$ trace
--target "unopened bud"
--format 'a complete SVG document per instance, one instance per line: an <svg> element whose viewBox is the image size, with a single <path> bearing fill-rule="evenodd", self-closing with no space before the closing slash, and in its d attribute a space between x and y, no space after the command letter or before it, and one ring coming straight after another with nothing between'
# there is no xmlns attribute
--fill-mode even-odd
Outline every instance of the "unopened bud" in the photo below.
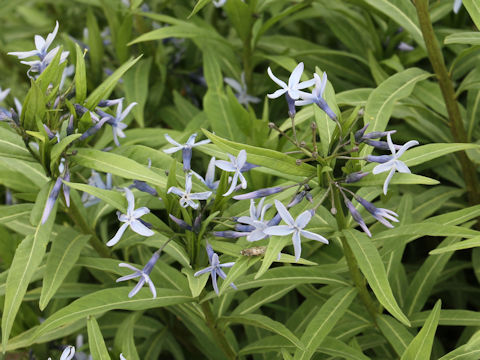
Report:
<svg viewBox="0 0 480 360"><path fill-rule="evenodd" d="M354 183L360 181L361 179L369 174L369 172L360 172L362 171L353 173L347 175L345 179L345 183Z"/></svg>

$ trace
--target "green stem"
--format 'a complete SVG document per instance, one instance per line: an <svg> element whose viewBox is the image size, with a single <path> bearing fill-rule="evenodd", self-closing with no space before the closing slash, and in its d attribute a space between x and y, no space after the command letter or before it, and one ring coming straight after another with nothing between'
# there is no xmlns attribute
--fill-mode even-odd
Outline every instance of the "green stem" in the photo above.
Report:
<svg viewBox="0 0 480 360"><path fill-rule="evenodd" d="M223 332L217 327L215 318L211 310L210 305L208 301L204 301L201 305L201 307L206 319L207 325L211 331L213 336L215 340L226 356L227 359L236 359L236 356L225 337Z"/></svg>
<svg viewBox="0 0 480 360"><path fill-rule="evenodd" d="M416 0L415 4L421 29L426 46L430 62L436 75L447 109L449 120L449 127L455 142L468 142L468 138L462 120L454 89L453 84L445 64L443 55L437 39L435 36L428 10L428 0ZM464 151L456 153L460 162L466 185L469 202L472 205L480 203L480 198L478 180L474 164L470 160Z"/></svg>
<svg viewBox="0 0 480 360"><path fill-rule="evenodd" d="M378 309L366 286L366 281L358 266L356 259L352 250L348 244L343 233L340 237L342 244L346 261L347 262L351 277L358 291L360 298L376 326L376 319L378 315ZM340 231L346 228L346 221L341 202L338 188L332 186L333 195L336 211L336 218L339 231Z"/></svg>

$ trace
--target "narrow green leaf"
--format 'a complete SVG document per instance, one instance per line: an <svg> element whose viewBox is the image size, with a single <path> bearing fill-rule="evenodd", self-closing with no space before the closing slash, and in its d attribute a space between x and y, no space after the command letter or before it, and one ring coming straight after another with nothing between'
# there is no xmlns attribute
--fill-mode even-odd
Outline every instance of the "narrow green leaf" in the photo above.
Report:
<svg viewBox="0 0 480 360"><path fill-rule="evenodd" d="M152 62L152 58L147 58L139 61L131 70L126 73L124 77L126 98L129 103L136 102L137 104L132 110L135 119L140 127L144 127L144 108L147 100L148 94L149 76Z"/></svg>
<svg viewBox="0 0 480 360"><path fill-rule="evenodd" d="M82 104L86 98L87 94L87 89L86 70L85 65L84 54L79 45L75 42L76 54L76 60L75 77L74 82L75 80L75 101L80 104Z"/></svg>
<svg viewBox="0 0 480 360"><path fill-rule="evenodd" d="M357 259L360 269L365 276L369 284L376 296L379 302L396 318L405 325L410 326L410 322L399 307L393 295L388 279L384 265L376 247L366 235L358 231L351 229L343 231L349 245L352 249L356 259Z"/></svg>
<svg viewBox="0 0 480 360"><path fill-rule="evenodd" d="M50 156L51 168L52 170L57 164L58 166L57 161L59 161L60 157L65 150L71 143L83 135L81 134L73 134L64 138L59 142L54 145L51 150Z"/></svg>
<svg viewBox="0 0 480 360"><path fill-rule="evenodd" d="M98 198L104 201L108 204L121 211L124 213L126 212L127 204L125 197L121 193L117 191L102 189L97 187L84 184L67 182L68 181L64 181L69 187L85 192Z"/></svg>
<svg viewBox="0 0 480 360"><path fill-rule="evenodd" d="M267 316L256 314L245 314L241 316L226 316L219 318L219 322L226 325L231 324L241 324L253 326L265 329L281 336L287 339L293 344L299 348L303 349L304 345L294 334L281 323L271 319Z"/></svg>
<svg viewBox="0 0 480 360"><path fill-rule="evenodd" d="M405 152L401 159L407 166L413 166L418 165L448 154L459 151L470 149L480 149L480 145L476 144L462 143L438 143L434 144L429 144L421 146L415 147Z"/></svg>
<svg viewBox="0 0 480 360"><path fill-rule="evenodd" d="M478 32L462 32L458 33L455 33L447 36L444 41L444 44L463 44L476 45L480 45L480 33Z"/></svg>
<svg viewBox="0 0 480 360"><path fill-rule="evenodd" d="M90 352L92 356L93 360L109 360L111 359L109 355L108 350L106 346L99 326L97 320L92 316L87 317L87 327L89 347Z"/></svg>
<svg viewBox="0 0 480 360"><path fill-rule="evenodd" d="M441 304L441 300L438 300L434 308L425 322L424 325L420 331L411 342L402 356L401 360L429 359L431 354L434 337L439 320L440 314Z"/></svg>
<svg viewBox="0 0 480 360"><path fill-rule="evenodd" d="M98 171L110 173L129 179L133 179L142 180L165 189L166 183L165 175L161 175L156 173L135 161L123 156L115 154L92 149L78 149L76 155L71 159L81 165Z"/></svg>
<svg viewBox="0 0 480 360"><path fill-rule="evenodd" d="M56 212L56 204L45 224L39 224L36 228L34 233L26 236L17 248L13 261L8 273L2 319L2 346L5 350L15 317L19 309L31 278L32 278L41 262L46 251L46 247L51 234Z"/></svg>
<svg viewBox="0 0 480 360"><path fill-rule="evenodd" d="M470 16L478 29L480 29L480 3L476 0L463 0L463 4L467 10Z"/></svg>
<svg viewBox="0 0 480 360"><path fill-rule="evenodd" d="M9 223L17 218L25 216L30 214L32 210L33 206L32 204L16 204L12 205L0 205L0 224Z"/></svg>
<svg viewBox="0 0 480 360"><path fill-rule="evenodd" d="M46 271L44 276L42 290L39 304L40 310L44 310L50 300L61 285L71 269L72 269L80 255L81 250L82 250L90 237L89 235L82 235L77 233L70 228L67 228L66 232L61 232L55 239L47 259Z"/></svg>
<svg viewBox="0 0 480 360"><path fill-rule="evenodd" d="M267 286L259 289L252 294L250 294L248 298L242 302L236 307L232 313L234 315L241 315L251 313L265 304L273 302L277 300L282 297L297 286L293 284L292 285L274 286Z"/></svg>
<svg viewBox="0 0 480 360"><path fill-rule="evenodd" d="M32 156L25 146L25 145L20 136L14 132L0 125L0 156L3 156L28 161L32 161L34 160Z"/></svg>
<svg viewBox="0 0 480 360"><path fill-rule="evenodd" d="M301 338L302 343L305 345L305 350L297 349L295 353L294 360L306 360L310 359L340 318L344 315L353 300L356 296L357 292L355 288L347 288L339 291L325 302L315 316L311 320Z"/></svg>
<svg viewBox="0 0 480 360"><path fill-rule="evenodd" d="M476 237L474 237L470 239L463 241L447 246L440 248L438 248L429 252L430 255L435 255L452 252L459 250L461 250L480 247L480 236Z"/></svg>
<svg viewBox="0 0 480 360"><path fill-rule="evenodd" d="M139 360L139 356L135 345L134 338L134 328L135 324L141 316L143 314L140 312L131 312L120 325L117 330L115 337L114 343L114 347L124 355L126 359L133 360Z"/></svg>
<svg viewBox="0 0 480 360"><path fill-rule="evenodd" d="M157 297L153 299L149 290L144 288L133 298L127 297L131 289L129 286L102 290L90 294L78 299L55 313L45 320L38 328L35 333L35 337L38 338L44 334L90 315L92 316L116 309L123 310L143 310L153 308L157 308L171 305L180 304L192 301L192 298L184 293L176 290L157 288Z"/></svg>
<svg viewBox="0 0 480 360"><path fill-rule="evenodd" d="M198 0L194 7L192 11L189 15L188 18L190 18L197 13L204 7L208 4L212 3L211 2L211 0Z"/></svg>
<svg viewBox="0 0 480 360"><path fill-rule="evenodd" d="M117 85L121 77L143 56L141 55L134 59L131 59L125 63L121 66L100 85L90 94L86 100L86 108L92 109L98 104L100 100L108 98L110 94Z"/></svg>
<svg viewBox="0 0 480 360"><path fill-rule="evenodd" d="M372 359L365 355L359 350L354 347L347 344L333 337L329 337L327 336L323 342L319 350L321 352L335 357L339 357L343 359L350 360L367 360Z"/></svg>
<svg viewBox="0 0 480 360"><path fill-rule="evenodd" d="M413 340L413 336L403 325L393 318L391 316L383 314L377 317L377 323L380 330L385 337L393 347L398 356L401 356L405 351L408 345Z"/></svg>
<svg viewBox="0 0 480 360"><path fill-rule="evenodd" d="M291 241L291 237L285 236L279 237L275 236L269 238L269 242L265 253L262 260L262 264L255 276L255 280L259 278L269 269L271 265L278 257L278 255L285 246Z"/></svg>
<svg viewBox="0 0 480 360"><path fill-rule="evenodd" d="M235 265L231 268L230 268L228 272L227 277L223 282L219 289L219 294L222 295L225 290L230 286L230 282L235 284L235 280L247 272L249 268L258 262L261 259L257 257L255 258L251 258L243 256L235 260Z"/></svg>

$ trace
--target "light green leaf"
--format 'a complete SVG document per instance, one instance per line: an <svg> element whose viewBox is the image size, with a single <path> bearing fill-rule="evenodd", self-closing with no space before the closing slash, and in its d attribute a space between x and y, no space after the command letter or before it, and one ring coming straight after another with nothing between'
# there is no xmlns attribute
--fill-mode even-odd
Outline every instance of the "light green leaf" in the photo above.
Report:
<svg viewBox="0 0 480 360"><path fill-rule="evenodd" d="M22 217L31 213L34 204L15 204L13 205L0 205L0 224L9 223L17 218Z"/></svg>
<svg viewBox="0 0 480 360"><path fill-rule="evenodd" d="M20 244L17 249L8 273L2 319L2 346L5 350L15 317L19 309L31 278L32 278L41 262L46 251L46 247L51 234L56 212L56 204L45 224L38 224L34 233L26 236Z"/></svg>
<svg viewBox="0 0 480 360"><path fill-rule="evenodd" d="M97 321L92 315L87 318L87 325L89 348L90 352L94 360L110 360L110 357Z"/></svg>
<svg viewBox="0 0 480 360"><path fill-rule="evenodd" d="M439 180L432 179L424 176L408 173L396 173L390 182L390 184L413 184L430 185L434 185L439 184ZM375 175L371 174L357 182L348 185L361 187L368 186L379 186L383 185L388 174L387 172Z"/></svg>
<svg viewBox="0 0 480 360"><path fill-rule="evenodd" d="M287 236L280 237L276 236L271 238L270 236L268 246L262 260L262 264L255 276L255 280L259 278L269 269L271 265L278 257L278 255L285 246L290 242L291 242L291 238Z"/></svg>
<svg viewBox="0 0 480 360"><path fill-rule="evenodd" d="M25 145L20 136L8 129L3 127L3 124L0 124L0 156L8 157L28 161L32 161L34 160L32 156L25 146Z"/></svg>
<svg viewBox="0 0 480 360"><path fill-rule="evenodd" d="M289 156L274 150L261 148L249 145L238 143L221 138L204 129L202 130L208 138L215 144L223 150L236 156L240 150L244 149L247 153L247 161L251 162L251 163L280 171L289 174L300 176L310 176L316 174L316 170L313 166L302 163L299 167L296 163L295 158Z"/></svg>
<svg viewBox="0 0 480 360"><path fill-rule="evenodd" d="M339 291L325 302L317 313L311 320L301 338L302 343L305 345L305 350L297 349L295 353L294 360L306 360L310 359L340 318L344 315L353 300L356 296L357 292L355 288L347 288Z"/></svg>
<svg viewBox="0 0 480 360"><path fill-rule="evenodd" d="M212 3L211 2L211 0L198 0L194 7L192 11L189 15L188 18L190 18L197 13L204 7L208 4Z"/></svg>
<svg viewBox="0 0 480 360"><path fill-rule="evenodd" d="M435 144L429 144L421 146L415 147L405 152L401 159L407 166L413 166L421 164L445 155L451 153L464 150L471 149L480 149L480 145L476 144L462 143L437 143Z"/></svg>
<svg viewBox="0 0 480 360"><path fill-rule="evenodd" d="M463 0L463 4L467 10L470 16L478 29L480 29L480 3L476 0Z"/></svg>
<svg viewBox="0 0 480 360"><path fill-rule="evenodd" d="M413 335L400 323L395 319L388 315L383 315L383 314L377 317L377 323L379 328L382 333L392 346L396 353L400 356L404 353L408 345L413 339Z"/></svg>
<svg viewBox="0 0 480 360"><path fill-rule="evenodd" d="M445 38L444 43L447 44L463 44L476 45L480 45L480 33L478 32L458 32L460 33L455 33L450 35Z"/></svg>
<svg viewBox="0 0 480 360"><path fill-rule="evenodd" d="M480 327L480 314L478 311L462 310L440 310L440 316L439 325L448 326L471 326ZM411 318L411 325L414 327L418 327L423 325L428 317L430 316L432 311L431 310L415 314Z"/></svg>
<svg viewBox="0 0 480 360"><path fill-rule="evenodd" d="M64 138L59 142L54 145L51 150L50 157L51 167L52 171L53 169L57 164L57 160L58 161L61 155L70 144L77 139L83 135L81 134L73 134Z"/></svg>
<svg viewBox="0 0 480 360"><path fill-rule="evenodd" d="M55 239L47 259L46 271L44 276L42 290L39 304L40 310L43 310L61 285L71 269L72 269L80 255L81 250L82 250L90 237L90 235L84 235L76 233L73 229L67 228L66 232L61 232Z"/></svg>
<svg viewBox="0 0 480 360"><path fill-rule="evenodd" d="M205 274L201 276L196 277L194 276L194 272L192 269L184 267L183 269L182 267L182 273L183 273L187 276L188 282L192 296L193 297L198 297L204 288L209 278L209 274Z"/></svg>
<svg viewBox="0 0 480 360"><path fill-rule="evenodd" d="M76 155L71 159L81 165L98 171L110 173L129 179L142 180L165 189L166 184L166 180L165 176L156 173L144 166L126 157L115 154L92 149L78 149Z"/></svg>
<svg viewBox="0 0 480 360"><path fill-rule="evenodd" d="M74 189L85 192L98 198L104 201L124 213L126 213L127 204L126 199L120 192L111 190L102 189L97 187L84 184L67 182L68 181L64 181L65 184Z"/></svg>
<svg viewBox="0 0 480 360"><path fill-rule="evenodd" d="M225 325L234 324L242 324L262 328L284 337L297 347L303 349L304 345L292 332L281 323L271 319L267 316L256 314L245 314L241 316L225 316L218 319L218 322Z"/></svg>
<svg viewBox="0 0 480 360"><path fill-rule="evenodd" d="M250 294L248 298L242 302L236 307L232 313L234 315L241 315L251 313L265 304L274 302L296 287L296 284L291 285L275 286L267 286L259 289L252 294Z"/></svg>
<svg viewBox="0 0 480 360"><path fill-rule="evenodd" d="M176 290L157 288L157 297L153 299L149 290L144 288L133 298L128 297L131 287L119 287L109 289L101 290L78 299L55 313L45 320L38 328L35 333L35 337L38 338L44 334L90 315L92 316L116 309L125 310L143 310L153 308L157 308L171 305L180 304L192 301L192 298L184 293Z"/></svg>
<svg viewBox="0 0 480 360"><path fill-rule="evenodd" d="M79 45L75 42L76 54L76 58L75 77L74 82L75 80L75 101L79 104L83 104L87 94L87 89L86 70L85 65L84 54Z"/></svg>
<svg viewBox="0 0 480 360"><path fill-rule="evenodd" d="M441 300L438 300L434 308L425 322L424 325L420 331L411 342L402 356L400 360L416 360L429 359L431 354L434 337L439 320L440 314L441 304Z"/></svg>
<svg viewBox="0 0 480 360"><path fill-rule="evenodd" d="M142 56L141 55L134 59L131 59L125 63L121 66L100 85L90 94L86 100L86 105L85 105L88 109L92 109L98 104L100 100L108 98L110 94L117 85L120 79Z"/></svg>
<svg viewBox="0 0 480 360"><path fill-rule="evenodd" d="M358 262L360 269L365 276L369 284L376 296L379 302L396 318L405 325L410 326L410 322L399 307L393 295L388 279L384 265L376 247L366 235L358 231L351 229L343 231L347 241L353 252Z"/></svg>
<svg viewBox="0 0 480 360"><path fill-rule="evenodd" d="M137 102L137 105L133 107L132 112L136 121L140 127L144 127L144 108L147 100L150 70L152 61L152 58L148 58L139 61L131 70L126 73L124 77L126 98L129 103Z"/></svg>
<svg viewBox="0 0 480 360"><path fill-rule="evenodd" d="M406 30L421 47L425 49L425 45L419 24L414 5L409 0L363 0L363 1L379 11Z"/></svg>
<svg viewBox="0 0 480 360"><path fill-rule="evenodd" d="M480 247L480 236L478 236L467 240L463 241L447 246L439 248L436 249L429 252L430 255L435 255L452 252L459 250L461 250Z"/></svg>
<svg viewBox="0 0 480 360"><path fill-rule="evenodd" d="M219 295L222 295L226 289L230 286L230 282L235 284L235 280L247 272L249 268L258 262L261 259L257 257L251 258L244 256L241 257L237 258L233 267L228 270L227 278L223 282L219 289Z"/></svg>
<svg viewBox="0 0 480 360"><path fill-rule="evenodd" d="M354 347L347 344L341 341L336 338L327 336L319 349L320 352L327 354L331 356L338 357L348 360L367 360L372 359L365 355L359 350Z"/></svg>

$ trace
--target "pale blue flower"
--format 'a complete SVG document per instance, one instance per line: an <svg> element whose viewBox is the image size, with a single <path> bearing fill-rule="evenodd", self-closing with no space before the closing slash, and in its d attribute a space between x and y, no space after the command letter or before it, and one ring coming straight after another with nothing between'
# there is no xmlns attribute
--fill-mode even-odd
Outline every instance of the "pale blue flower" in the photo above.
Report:
<svg viewBox="0 0 480 360"><path fill-rule="evenodd" d="M414 140L409 141L400 148L397 152L391 138L390 132L387 135L387 142L390 150L392 154L389 160L373 168L372 173L377 174L384 172L389 171L389 173L384 183L383 191L386 196L388 190L388 186L391 179L395 171L403 173L411 173L410 169L403 162L399 160L400 156L408 149L419 144L418 141Z"/></svg>
<svg viewBox="0 0 480 360"><path fill-rule="evenodd" d="M139 277L140 279L136 286L131 290L127 297L131 298L138 293L145 283L147 283L154 298L156 298L156 289L152 281L149 276L155 265L160 256L160 250L157 250L142 270L140 270L133 266L125 263L120 263L119 266L122 267L126 267L134 271L134 273L129 275L124 276L117 279L116 282L126 281L132 279Z"/></svg>
<svg viewBox="0 0 480 360"><path fill-rule="evenodd" d="M112 246L116 244L121 238L126 229L130 226L133 231L143 236L147 236L148 237L154 235L154 232L147 227L138 219L151 211L146 207L141 207L134 210L135 202L134 196L131 190L127 188L124 188L125 193L128 204L127 210L127 214L118 214L121 212L117 212L118 217L119 221L124 222L124 223L119 229L113 238L107 242L106 246Z"/></svg>
<svg viewBox="0 0 480 360"><path fill-rule="evenodd" d="M127 137L123 131L127 126L126 124L122 122L128 115L133 107L137 105L137 103L133 102L127 106L127 108L123 111L123 97L118 103L116 111L116 115L115 117L97 108L96 112L103 118L108 118L107 123L112 126L112 129L114 142L117 146L121 146L119 142L118 137L123 138Z"/></svg>
<svg viewBox="0 0 480 360"><path fill-rule="evenodd" d="M221 169L228 172L234 172L233 179L232 177L231 185L229 189L223 196L227 196L231 194L234 190L237 185L239 179L241 183L241 188L244 189L247 187L247 182L241 171L245 164L247 159L247 154L245 150L240 150L236 158L230 154L227 154L230 159L230 162L222 160L216 160L215 165Z"/></svg>
<svg viewBox="0 0 480 360"><path fill-rule="evenodd" d="M302 213L294 220L290 213L280 201L275 200L276 209L283 220L287 225L271 226L262 231L269 235L283 236L292 234L292 240L294 248L295 258L298 263L301 255L301 236L328 244L329 242L327 239L320 235L309 231L304 230L304 229L312 218L312 213L308 210Z"/></svg>
<svg viewBox="0 0 480 360"><path fill-rule="evenodd" d="M193 171L190 172L195 176L210 189L212 190L216 190L218 188L219 180L215 181L215 164L216 160L215 157L212 157L208 165L206 174L204 179L201 175Z"/></svg>
<svg viewBox="0 0 480 360"><path fill-rule="evenodd" d="M268 97L272 99L277 98L283 94L287 93L291 99L296 100L300 97L300 90L309 87L313 86L315 83L315 79L307 80L309 81L299 82L304 69L304 65L301 61L295 68L291 74L289 78L288 85L283 81L279 79L274 75L269 66L267 71L269 76L275 83L281 87L281 89L277 90L272 94L267 94Z"/></svg>
<svg viewBox="0 0 480 360"><path fill-rule="evenodd" d="M54 185L48 196L44 209L41 220L41 224L43 224L47 221L54 206L57 200L62 184L62 178L60 175L56 180Z"/></svg>
<svg viewBox="0 0 480 360"><path fill-rule="evenodd" d="M324 99L324 92L326 87L327 81L327 75L324 71L322 79L318 74L314 73L315 87L311 94L301 91L299 91L301 100L294 101L296 106L302 106L310 104L315 104L323 110L332 120L336 120L337 118L335 114Z"/></svg>
<svg viewBox="0 0 480 360"><path fill-rule="evenodd" d="M108 190L112 189L112 174L108 173L106 175L106 182L104 182L100 174L95 171L96 170L91 170L91 175L88 179L88 185L96 187L100 189ZM88 193L84 192L81 199L85 207L89 207L96 204L100 202L100 199Z"/></svg>
<svg viewBox="0 0 480 360"><path fill-rule="evenodd" d="M251 198L250 207L250 216L242 216L237 219L237 222L251 226L252 231L247 235L246 240L251 242L260 240L270 236L263 231L268 227L268 222L264 220L265 212L271 207L271 203L263 206L265 199L266 198L262 198L259 202L257 208L255 205L255 201Z"/></svg>
<svg viewBox="0 0 480 360"><path fill-rule="evenodd" d="M217 281L217 275L221 277L222 279L226 279L227 275L225 273L222 268L227 267L232 267L236 262L231 262L220 264L218 255L213 250L210 244L207 243L207 247L206 248L210 265L206 268L196 272L194 275L196 277L206 273L210 273L214 290L218 295L219 291ZM233 283L228 284L233 288L237 289Z"/></svg>
<svg viewBox="0 0 480 360"><path fill-rule="evenodd" d="M365 233L370 237L372 236L370 231L368 227L366 225L362 217L358 211L349 199L344 196L344 202L353 218L360 226Z"/></svg>
<svg viewBox="0 0 480 360"><path fill-rule="evenodd" d="M167 192L167 194L173 193L178 196L181 196L179 201L181 206L185 208L189 206L194 209L198 209L199 203L192 200L207 200L211 196L212 192L191 193L192 187L192 180L191 175L192 174L188 173L185 178L185 191L182 190L176 187L170 187Z"/></svg>
<svg viewBox="0 0 480 360"><path fill-rule="evenodd" d="M389 228L393 228L394 227L388 220L395 222L399 222L398 218L398 214L391 210L382 208L378 208L374 205L368 201L356 195L356 200L370 213L371 213L373 217L385 226Z"/></svg>
<svg viewBox="0 0 480 360"><path fill-rule="evenodd" d="M182 154L183 164L184 171L190 171L190 166L192 155L192 148L195 147L210 143L212 141L209 139L203 140L195 143L195 139L198 134L194 133L189 138L185 144L181 144L174 140L167 134L164 135L166 139L170 144L175 145L174 147L162 150L167 154L171 154L176 152L182 150Z"/></svg>
<svg viewBox="0 0 480 360"><path fill-rule="evenodd" d="M250 103L259 103L262 99L247 94L247 87L245 81L245 75L242 71L241 78L241 83L232 78L227 78L229 77L224 78L224 82L228 84L230 87L236 91L235 95L239 103L246 106Z"/></svg>

